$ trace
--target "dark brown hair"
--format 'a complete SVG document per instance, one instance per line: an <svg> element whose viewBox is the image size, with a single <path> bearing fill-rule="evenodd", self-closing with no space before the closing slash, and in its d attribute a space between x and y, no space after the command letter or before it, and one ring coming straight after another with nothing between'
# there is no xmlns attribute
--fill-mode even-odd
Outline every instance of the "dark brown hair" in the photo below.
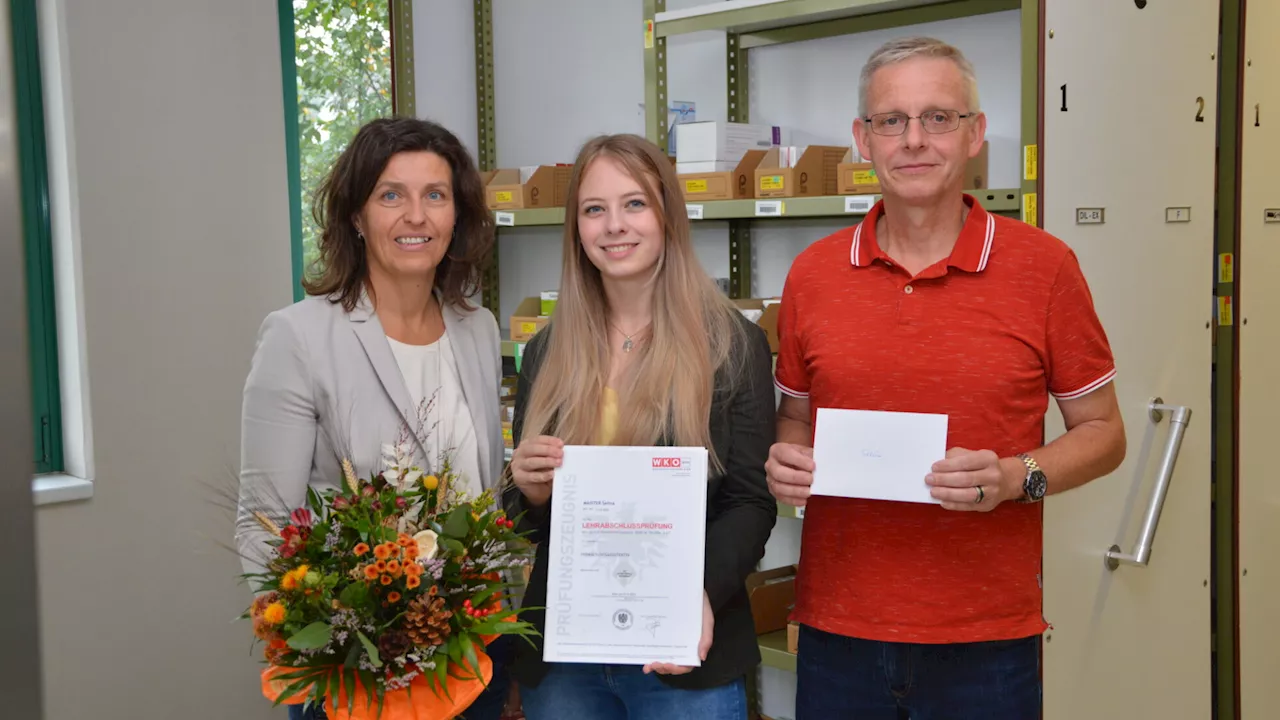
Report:
<svg viewBox="0 0 1280 720"><path fill-rule="evenodd" d="M494 221L486 205L482 179L471 156L455 135L440 125L427 120L400 117L375 119L364 125L338 159L316 192L312 214L321 230L316 265L320 273L303 281L303 289L310 295L325 295L351 312L366 287L369 272L365 240L359 236L353 221L363 208L391 157L400 152L430 151L442 157L451 168L456 220L450 247L437 268L434 282L444 301L458 307L470 309L467 299L481 288L483 270L487 267L494 242Z"/></svg>

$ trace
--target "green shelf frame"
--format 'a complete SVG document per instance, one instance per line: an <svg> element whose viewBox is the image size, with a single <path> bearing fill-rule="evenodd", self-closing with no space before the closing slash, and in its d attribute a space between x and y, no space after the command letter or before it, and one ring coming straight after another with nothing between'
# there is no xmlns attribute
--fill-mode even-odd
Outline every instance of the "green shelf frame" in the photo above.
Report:
<svg viewBox="0 0 1280 720"><path fill-rule="evenodd" d="M752 33L757 34L806 26L818 34L783 35L784 39L774 42L790 42L894 26L869 27L855 24L855 29L847 29L850 20L871 15L904 14L903 25L976 15L976 7L996 5L1003 9L1015 9L1021 4L1015 0L997 1L952 0L948 2L932 2L917 0L780 0L776 2L746 6L732 2L713 2L679 11L659 12L655 18L655 33L659 38L704 31L722 31L738 34Z"/></svg>
<svg viewBox="0 0 1280 720"><path fill-rule="evenodd" d="M863 196L852 195L762 199L719 200L687 203L702 208L702 218L691 222L722 221L774 221L801 218L858 218L866 213L859 211L845 212L846 198ZM511 222L502 227L522 227L563 225L565 214L565 208L541 208L524 210L495 211L495 218L509 217ZM989 212L1006 213L1019 211L1021 204L1021 189L969 190ZM782 201L784 214L780 216L756 214L757 203L768 203Z"/></svg>
<svg viewBox="0 0 1280 720"><path fill-rule="evenodd" d="M796 671L797 656L787 651L787 633L785 629L758 636L758 644L762 658L762 665L792 673Z"/></svg>

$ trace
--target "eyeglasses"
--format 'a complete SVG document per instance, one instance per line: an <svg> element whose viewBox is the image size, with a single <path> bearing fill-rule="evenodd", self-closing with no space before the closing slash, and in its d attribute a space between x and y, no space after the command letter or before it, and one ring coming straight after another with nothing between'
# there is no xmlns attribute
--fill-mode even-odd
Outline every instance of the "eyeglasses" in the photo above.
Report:
<svg viewBox="0 0 1280 720"><path fill-rule="evenodd" d="M886 136L896 136L905 133L910 120L918 120L925 131L932 134L940 134L954 131L958 128L960 119L972 117L977 113L962 114L954 110L930 110L918 116L909 116L904 113L880 113L863 119L870 124L871 131L876 134Z"/></svg>

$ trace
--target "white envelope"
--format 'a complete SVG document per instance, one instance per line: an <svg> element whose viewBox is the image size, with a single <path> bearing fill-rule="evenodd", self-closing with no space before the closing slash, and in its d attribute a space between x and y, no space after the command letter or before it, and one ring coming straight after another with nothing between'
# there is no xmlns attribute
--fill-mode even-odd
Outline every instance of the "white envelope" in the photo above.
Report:
<svg viewBox="0 0 1280 720"><path fill-rule="evenodd" d="M947 415L933 414L819 408L817 412L814 447L815 472L811 493L818 495L937 504L925 480L935 462L945 458L948 421Z"/></svg>

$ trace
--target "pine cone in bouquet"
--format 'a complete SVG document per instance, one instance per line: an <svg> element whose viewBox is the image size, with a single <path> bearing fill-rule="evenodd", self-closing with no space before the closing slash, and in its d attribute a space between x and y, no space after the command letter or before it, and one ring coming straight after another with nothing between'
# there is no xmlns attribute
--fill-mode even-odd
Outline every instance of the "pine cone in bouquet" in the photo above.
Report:
<svg viewBox="0 0 1280 720"><path fill-rule="evenodd" d="M414 645L420 647L429 647L441 645L448 639L451 633L450 624L452 613L445 605L444 599L437 596L437 589L433 586L426 594L420 596L411 602L405 616L405 630Z"/></svg>

